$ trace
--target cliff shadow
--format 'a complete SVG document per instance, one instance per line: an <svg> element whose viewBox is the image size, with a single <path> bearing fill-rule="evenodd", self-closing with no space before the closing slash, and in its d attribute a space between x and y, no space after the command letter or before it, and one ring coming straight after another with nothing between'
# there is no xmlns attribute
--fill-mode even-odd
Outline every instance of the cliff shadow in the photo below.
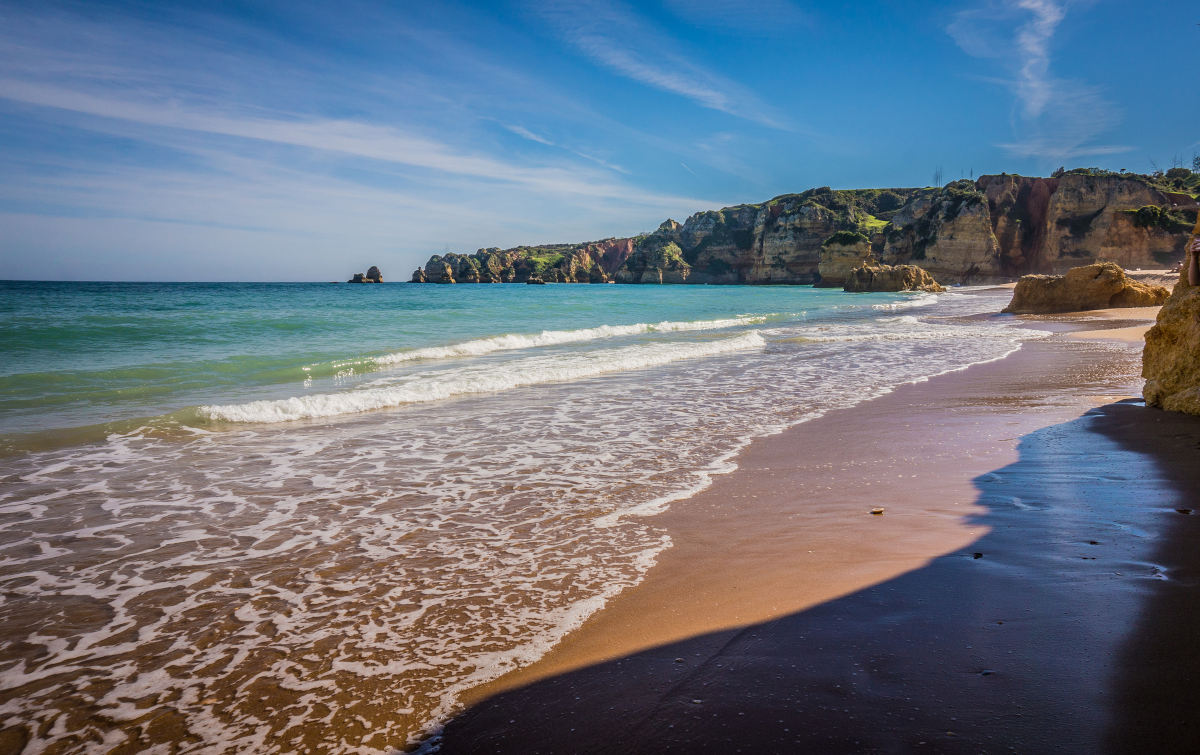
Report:
<svg viewBox="0 0 1200 755"><path fill-rule="evenodd" d="M446 753L757 752L931 752L1195 750L1200 740L1191 717L1200 695L1188 682L1200 678L1200 663L1192 638L1200 628L1195 576L1199 557L1188 546L1200 528L1200 517L1177 512L1200 502L1200 421L1122 401L1020 438L1018 461L974 479L982 512L972 520L989 531L964 550L933 558L926 566L827 603L766 622L697 636L541 680L488 698L462 713L424 747Z"/></svg>

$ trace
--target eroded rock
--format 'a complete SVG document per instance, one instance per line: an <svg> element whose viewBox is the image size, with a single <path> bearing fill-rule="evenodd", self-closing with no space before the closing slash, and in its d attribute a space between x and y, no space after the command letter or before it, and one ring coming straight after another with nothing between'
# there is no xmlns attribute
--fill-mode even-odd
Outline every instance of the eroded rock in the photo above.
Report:
<svg viewBox="0 0 1200 755"><path fill-rule="evenodd" d="M1119 265L1111 262L1105 262L1073 268L1061 276L1043 275L1024 275L1017 283L1012 300L1003 312L1017 314L1043 314L1123 307L1158 306L1167 299L1169 292L1161 286L1149 285L1130 279Z"/></svg>
<svg viewBox="0 0 1200 755"><path fill-rule="evenodd" d="M1156 323L1147 333L1143 356L1142 376L1147 379L1142 393L1148 405L1168 410L1200 415L1200 286L1189 286L1185 270L1158 314Z"/></svg>
<svg viewBox="0 0 1200 755"><path fill-rule="evenodd" d="M936 293L946 291L926 271L916 265L881 265L864 263L851 271L843 287L846 292L880 292L923 291Z"/></svg>

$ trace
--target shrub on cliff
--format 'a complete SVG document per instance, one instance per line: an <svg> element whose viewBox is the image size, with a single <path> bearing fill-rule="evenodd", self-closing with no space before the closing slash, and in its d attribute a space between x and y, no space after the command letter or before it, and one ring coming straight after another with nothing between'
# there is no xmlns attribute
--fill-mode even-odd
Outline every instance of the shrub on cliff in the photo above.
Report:
<svg viewBox="0 0 1200 755"><path fill-rule="evenodd" d="M850 246L860 243L870 243L870 239L861 233L846 230L842 230L835 233L822 242L822 247L833 245Z"/></svg>
<svg viewBox="0 0 1200 755"><path fill-rule="evenodd" d="M1134 216L1133 222L1136 227L1143 228L1159 228L1170 233L1180 233L1190 230L1192 223L1183 211L1173 211L1154 205L1146 205L1134 211L1130 211Z"/></svg>

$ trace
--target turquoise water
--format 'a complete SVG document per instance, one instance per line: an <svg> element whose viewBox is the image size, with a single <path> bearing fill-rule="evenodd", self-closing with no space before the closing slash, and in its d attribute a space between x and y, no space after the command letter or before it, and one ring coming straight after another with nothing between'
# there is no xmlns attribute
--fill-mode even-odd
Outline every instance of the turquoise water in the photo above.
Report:
<svg viewBox="0 0 1200 755"><path fill-rule="evenodd" d="M169 750L175 736L211 752L384 752L403 746L451 715L464 691L536 659L617 593L639 582L672 540L654 514L679 505L735 465L738 452L752 440L885 394L900 385L1005 356L1040 334L992 316L1008 300L1004 291L856 295L804 287L246 284L2 283L0 301L0 577L0 728L23 727L33 750Z"/></svg>
<svg viewBox="0 0 1200 755"><path fill-rule="evenodd" d="M809 319L853 318L855 313L837 310L843 292L802 287L724 287L714 296L713 289L696 287L554 286L498 285L476 286L214 283L50 283L4 282L0 290L0 435L82 427L169 414L197 406L310 393L326 387L330 378L379 370L371 359L421 348L458 344L493 336L584 329L602 325L716 320L753 314L781 321L804 312ZM865 296L876 302L898 301L900 295Z"/></svg>

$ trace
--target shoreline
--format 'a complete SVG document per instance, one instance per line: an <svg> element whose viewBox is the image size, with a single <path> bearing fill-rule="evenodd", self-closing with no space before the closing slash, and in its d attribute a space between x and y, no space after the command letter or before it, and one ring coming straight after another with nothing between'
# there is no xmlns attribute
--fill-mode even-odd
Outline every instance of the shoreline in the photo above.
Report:
<svg viewBox="0 0 1200 755"><path fill-rule="evenodd" d="M622 748L661 750L705 740L665 734L692 712L663 713L663 697L682 684L696 692L697 674L723 664L721 647L758 629L829 611L870 591L911 579L947 559L977 561L967 552L998 534L980 480L1021 463L1023 439L1075 422L1138 391L1138 353L1110 342L1137 340L1152 323L1153 311L1119 311L1053 318L1059 329L1072 332L1029 343L1007 358L902 387L889 394L755 441L738 456L736 472L715 478L713 486L655 518L676 542L638 585L623 592L538 661L463 696L466 712L450 721L441 740L446 751L594 751L614 736L609 710L619 710L630 723ZM745 680L718 695L726 701L743 701L758 683ZM1093 731L1103 731L1100 700L1093 696L1082 708L1090 712ZM1137 601L1125 599L1120 609L1133 621ZM646 727L659 718L669 722L647 739ZM1057 600L1061 589L1043 586ZM1135 543L1149 552L1148 538Z"/></svg>

